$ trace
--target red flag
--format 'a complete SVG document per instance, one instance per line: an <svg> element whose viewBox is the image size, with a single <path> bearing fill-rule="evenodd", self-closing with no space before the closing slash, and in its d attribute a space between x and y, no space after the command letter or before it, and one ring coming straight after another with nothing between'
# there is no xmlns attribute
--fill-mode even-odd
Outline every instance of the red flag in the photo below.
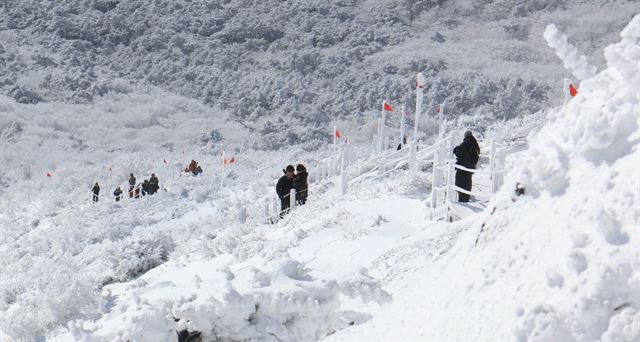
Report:
<svg viewBox="0 0 640 342"><path fill-rule="evenodd" d="M440 113L440 106L439 104L435 106L435 111L436 113Z"/></svg>
<svg viewBox="0 0 640 342"><path fill-rule="evenodd" d="M335 129L335 136L336 138L340 138L341 137L340 132L338 129Z"/></svg>
<svg viewBox="0 0 640 342"><path fill-rule="evenodd" d="M46 173L47 177L53 177L53 174L50 172L48 172Z"/></svg>
<svg viewBox="0 0 640 342"><path fill-rule="evenodd" d="M393 111L393 108L385 101L383 104L383 110L386 111Z"/></svg>
<svg viewBox="0 0 640 342"><path fill-rule="evenodd" d="M223 165L226 165L227 163L227 159L225 159L227 158L223 159Z"/></svg>
<svg viewBox="0 0 640 342"><path fill-rule="evenodd" d="M235 157L232 157L229 161L230 165L231 164L235 162Z"/></svg>
<svg viewBox="0 0 640 342"><path fill-rule="evenodd" d="M571 84L569 86L569 92L572 97L575 97L577 94L578 93L576 88Z"/></svg>

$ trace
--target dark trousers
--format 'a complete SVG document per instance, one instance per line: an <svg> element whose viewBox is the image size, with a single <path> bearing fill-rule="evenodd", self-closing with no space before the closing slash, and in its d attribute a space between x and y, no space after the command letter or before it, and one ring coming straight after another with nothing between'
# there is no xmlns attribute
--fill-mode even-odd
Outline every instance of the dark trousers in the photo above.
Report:
<svg viewBox="0 0 640 342"><path fill-rule="evenodd" d="M93 202L98 202L99 196L97 194L93 194Z"/></svg>
<svg viewBox="0 0 640 342"><path fill-rule="evenodd" d="M466 171L460 170L456 170L455 181L456 186L471 192L472 184L472 173ZM470 198L470 195L458 192L458 202L468 202Z"/></svg>
<svg viewBox="0 0 640 342"><path fill-rule="evenodd" d="M281 198L281 211L279 215L281 219L282 218L290 211L290 201L288 196L284 198Z"/></svg>

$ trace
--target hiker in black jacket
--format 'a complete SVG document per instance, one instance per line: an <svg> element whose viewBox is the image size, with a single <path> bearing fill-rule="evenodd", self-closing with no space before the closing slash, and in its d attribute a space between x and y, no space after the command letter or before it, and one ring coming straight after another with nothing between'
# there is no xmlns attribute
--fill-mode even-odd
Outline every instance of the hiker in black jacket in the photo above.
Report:
<svg viewBox="0 0 640 342"><path fill-rule="evenodd" d="M116 203L117 202L120 201L120 200L122 196L122 190L119 185L115 190L113 194L114 194Z"/></svg>
<svg viewBox="0 0 640 342"><path fill-rule="evenodd" d="M134 197L134 189L136 185L136 176L135 178L132 172L128 180L129 184L129 197L132 198Z"/></svg>
<svg viewBox="0 0 640 342"><path fill-rule="evenodd" d="M98 202L99 198L100 187L98 183L99 182L96 182L92 189L93 195L93 202Z"/></svg>
<svg viewBox="0 0 640 342"><path fill-rule="evenodd" d="M150 178L149 181L149 194L153 195L154 194L159 190L159 180L157 176L153 173L152 173Z"/></svg>
<svg viewBox="0 0 640 342"><path fill-rule="evenodd" d="M292 165L288 165L283 171L285 174L278 181L276 187L276 191L281 202L281 207L280 218L284 217L289 211L290 207L290 190L294 188L294 180L295 176L294 173L295 169Z"/></svg>
<svg viewBox="0 0 640 342"><path fill-rule="evenodd" d="M476 140L471 131L466 131L463 142L454 148L453 152L457 158L455 163L469 169L475 169L477 163L479 159L480 149ZM472 186L472 173L467 171L456 169L455 182L456 186L471 192ZM471 196L458 191L458 202L468 202Z"/></svg>
<svg viewBox="0 0 640 342"><path fill-rule="evenodd" d="M293 182L296 190L296 201L298 205L305 205L308 193L308 174L306 169L303 164L298 164L296 167L296 175Z"/></svg>

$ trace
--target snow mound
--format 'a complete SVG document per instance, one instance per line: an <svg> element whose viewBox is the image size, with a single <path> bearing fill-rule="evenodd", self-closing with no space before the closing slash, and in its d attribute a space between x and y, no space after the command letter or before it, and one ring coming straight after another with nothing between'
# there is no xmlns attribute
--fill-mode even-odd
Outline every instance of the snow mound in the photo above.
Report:
<svg viewBox="0 0 640 342"><path fill-rule="evenodd" d="M564 107L549 114L547 125L532 139L529 151L520 159L511 161L516 170L509 175L501 197L495 204L499 211L487 220L480 239L483 249L500 251L489 260L504 266L501 277L528 277L530 282L518 290L526 297L513 302L517 326L514 333L521 340L638 340L640 336L638 325L640 304L638 282L640 275L638 210L640 182L640 163L638 126L640 77L640 16L636 16L621 33L622 41L606 48L607 69L583 81L580 86L580 93ZM524 185L527 194L522 197L511 197L516 183ZM535 258L525 263L518 261L527 256Z"/></svg>
<svg viewBox="0 0 640 342"><path fill-rule="evenodd" d="M99 321L91 322L79 320L68 324L69 331L61 337L77 340L146 340L163 341L174 340L178 331L200 332L203 340L239 340L306 341L317 340L343 326L349 324L348 314L340 314L340 295L359 296L365 301L387 302L391 297L364 273L351 280L338 282L314 279L305 267L296 260L286 259L262 265L262 270L255 267L255 263L229 265L234 259L227 255L208 260L192 260L163 265L149 272L129 285L117 298L117 302ZM176 277L175 267L179 268L180 277Z"/></svg>

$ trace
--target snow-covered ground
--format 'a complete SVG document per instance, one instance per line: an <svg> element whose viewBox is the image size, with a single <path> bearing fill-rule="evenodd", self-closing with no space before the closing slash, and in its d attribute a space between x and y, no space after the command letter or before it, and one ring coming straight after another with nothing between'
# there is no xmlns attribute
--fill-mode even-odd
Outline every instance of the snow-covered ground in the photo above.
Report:
<svg viewBox="0 0 640 342"><path fill-rule="evenodd" d="M225 120L197 102L156 90L102 98L91 106L56 104L21 105L0 97L1 158L0 217L0 340L174 341L181 330L201 333L202 340L476 340L576 340L637 341L640 337L640 151L640 15L622 32L620 42L605 48L606 68L593 76L587 75L578 85L579 94L563 107L550 108L538 116L493 124L487 133L505 143L509 151L504 186L487 204L486 210L452 223L429 221L430 175L428 167L413 178L401 167L378 176L373 169L401 155L407 158L407 149L380 157L365 142L352 146L349 193L341 196L338 176L317 181L318 162L330 155L331 146L309 153L296 146L273 152L246 150L243 138L254 139L241 125ZM266 224L264 205L273 200L273 185L286 163L305 162L312 175L310 202L275 224ZM111 193L116 184L124 184L130 171L141 181L154 171L166 190L154 196L114 203ZM206 171L201 177L180 176L179 170L192 159L198 160ZM90 205L89 190L96 180L103 185L100 202ZM369 141L368 130L345 132L357 141ZM247 207L248 223L238 223L238 211ZM238 162L222 167L220 152ZM525 188L524 196L513 193L517 182ZM565 64L571 67L577 56L565 56ZM452 122L449 126L461 137L460 127ZM429 160L429 147L420 156ZM222 147L218 135L227 139Z"/></svg>

